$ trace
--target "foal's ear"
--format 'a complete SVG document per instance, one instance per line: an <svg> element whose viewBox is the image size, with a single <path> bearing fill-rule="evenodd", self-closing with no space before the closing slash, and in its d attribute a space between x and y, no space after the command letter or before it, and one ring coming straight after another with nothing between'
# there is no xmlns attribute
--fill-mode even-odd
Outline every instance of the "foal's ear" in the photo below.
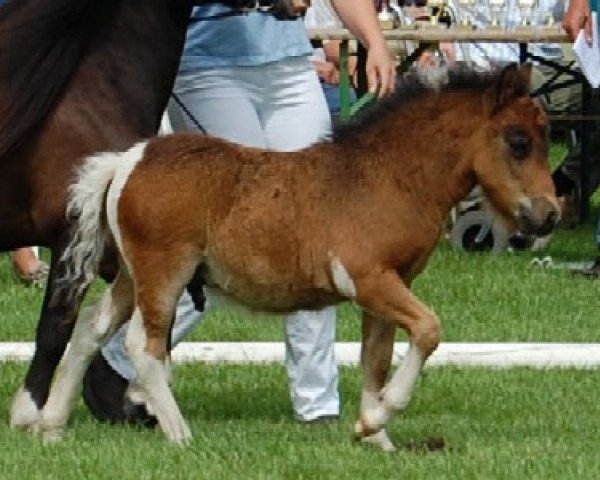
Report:
<svg viewBox="0 0 600 480"><path fill-rule="evenodd" d="M505 67L500 73L495 83L488 91L486 102L491 114L495 114L514 99L529 96L532 69L531 64L526 64L519 66L516 62Z"/></svg>

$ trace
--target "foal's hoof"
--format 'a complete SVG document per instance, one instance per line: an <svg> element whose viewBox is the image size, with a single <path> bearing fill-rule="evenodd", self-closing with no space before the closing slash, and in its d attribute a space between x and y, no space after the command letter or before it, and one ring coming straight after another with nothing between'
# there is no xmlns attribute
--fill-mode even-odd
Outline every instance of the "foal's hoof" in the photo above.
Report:
<svg viewBox="0 0 600 480"><path fill-rule="evenodd" d="M182 419L162 422L159 418L159 423L169 442L179 446L185 446L190 444L192 440L192 434L186 422Z"/></svg>
<svg viewBox="0 0 600 480"><path fill-rule="evenodd" d="M372 445L386 452L395 452L396 448L392 442L389 438L385 429L383 429L378 432L366 437L361 438L361 442L367 444Z"/></svg>
<svg viewBox="0 0 600 480"><path fill-rule="evenodd" d="M41 417L41 410L38 409L29 392L22 386L18 391L13 401L10 412L10 424L11 428L31 431L35 433L36 430Z"/></svg>
<svg viewBox="0 0 600 480"><path fill-rule="evenodd" d="M52 444L57 443L62 441L64 436L64 429L61 427L48 427L40 426L41 436L42 440L44 444Z"/></svg>
<svg viewBox="0 0 600 480"><path fill-rule="evenodd" d="M366 429L360 419L355 426L355 440L377 447L386 452L393 452L397 450L389 438L384 427L375 432Z"/></svg>

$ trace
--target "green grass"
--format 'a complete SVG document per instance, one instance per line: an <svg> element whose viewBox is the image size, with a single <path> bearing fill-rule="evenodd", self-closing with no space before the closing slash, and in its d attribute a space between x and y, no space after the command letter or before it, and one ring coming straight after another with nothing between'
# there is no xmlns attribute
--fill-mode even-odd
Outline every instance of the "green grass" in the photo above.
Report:
<svg viewBox="0 0 600 480"><path fill-rule="evenodd" d="M428 479L597 479L600 461L596 442L600 424L600 405L598 394L600 371L456 368L444 367L427 369L419 382L410 408L390 424L390 434L400 448L397 454L387 454L352 443L351 433L359 398L360 370L346 367L341 371L342 419L337 425L301 426L293 420L283 366L209 366L200 364L175 367L174 390L183 412L190 423L194 436L193 444L184 450L167 445L160 432L100 424L93 420L81 402L77 405L64 442L47 447L28 434L12 431L0 421L0 478L5 479L160 479L172 477L178 479L330 479L395 478ZM526 252L496 256L458 253L444 243L437 249L426 270L415 283L414 291L442 317L444 341L475 341L599 342L598 301L600 283L574 278L566 271L531 268L530 261L536 255L550 255L555 262L588 260L596 255L593 221L572 230L557 231L548 250L537 254ZM0 338L6 341L32 341L43 293L19 285L11 274L7 257L0 255ZM279 317L251 318L223 311L211 312L189 340L224 341L282 340L283 328ZM0 409L6 419L13 395L25 374L25 364L0 364ZM338 341L359 340L359 316L353 304L339 306ZM433 437L443 438L446 448L435 453L408 447ZM96 298L105 287L98 281L90 297ZM590 218L598 218L596 208Z"/></svg>
<svg viewBox="0 0 600 480"><path fill-rule="evenodd" d="M81 404L77 407L66 438L62 443L45 447L40 440L0 425L0 470L2 478L123 479L169 478L186 479L346 479L381 478L441 479L594 479L600 470L600 457L597 451L597 433L600 428L600 409L596 396L600 372L557 370L541 372L524 369L490 371L482 369L437 368L428 370L420 381L410 408L391 423L390 434L400 448L397 454L387 454L352 443L351 437L360 379L357 369L342 369L343 416L338 425L301 426L291 419L283 367L196 365L176 368L175 393L195 435L192 445L183 450L166 444L159 432L95 423ZM24 371L23 365L0 366L3 379L0 406L4 410ZM406 448L410 444L419 444L431 437L443 437L446 449L436 452Z"/></svg>

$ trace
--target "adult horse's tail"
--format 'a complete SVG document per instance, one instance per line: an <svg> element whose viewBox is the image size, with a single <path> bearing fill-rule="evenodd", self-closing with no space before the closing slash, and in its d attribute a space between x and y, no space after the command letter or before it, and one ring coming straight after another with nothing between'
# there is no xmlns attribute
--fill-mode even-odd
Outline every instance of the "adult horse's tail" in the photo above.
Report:
<svg viewBox="0 0 600 480"><path fill-rule="evenodd" d="M105 201L106 193L114 176L118 166L123 160L123 153L103 153L89 157L78 171L77 179L69 188L69 197L66 211L66 215L71 227L71 238L57 265L59 275L54 284L53 301L60 299L69 301L81 294L90 284L96 276L103 253L106 237Z"/></svg>

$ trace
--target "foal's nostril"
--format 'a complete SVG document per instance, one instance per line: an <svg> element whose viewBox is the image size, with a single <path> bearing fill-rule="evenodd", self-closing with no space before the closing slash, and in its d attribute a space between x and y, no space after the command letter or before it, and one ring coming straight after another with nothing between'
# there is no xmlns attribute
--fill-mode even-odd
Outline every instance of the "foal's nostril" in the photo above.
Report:
<svg viewBox="0 0 600 480"><path fill-rule="evenodd" d="M549 234L553 229L557 225L559 218L558 212L552 210L548 215L543 223L537 231L537 235L542 236Z"/></svg>
<svg viewBox="0 0 600 480"><path fill-rule="evenodd" d="M540 229L539 235L545 235L549 234L552 230L557 225L560 218L557 211L553 210L546 218L546 220Z"/></svg>

